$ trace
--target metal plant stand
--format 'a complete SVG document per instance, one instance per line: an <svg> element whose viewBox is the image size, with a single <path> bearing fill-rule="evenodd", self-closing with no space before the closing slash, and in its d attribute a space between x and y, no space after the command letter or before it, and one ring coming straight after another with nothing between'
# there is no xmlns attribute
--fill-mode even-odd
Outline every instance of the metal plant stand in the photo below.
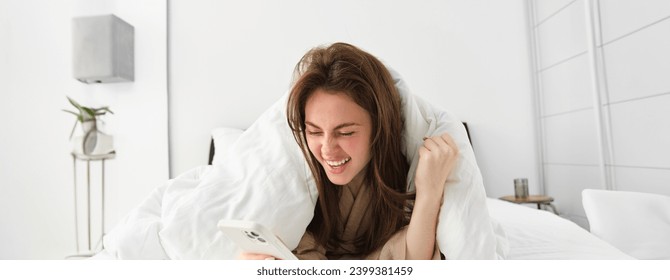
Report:
<svg viewBox="0 0 670 280"><path fill-rule="evenodd" d="M76 246L77 254L68 256L65 259L92 257L98 251L93 251L92 243L91 230L91 161L101 161L101 229L99 242L102 242L102 239L105 233L105 162L115 158L115 154L113 151L112 153L100 155L89 155L73 153L72 152L74 181L74 208L75 230ZM82 161L86 162L86 187L87 207L86 211L87 219L87 251L83 254L80 246L79 231L77 182L77 161ZM102 245L102 249L104 249L104 242Z"/></svg>

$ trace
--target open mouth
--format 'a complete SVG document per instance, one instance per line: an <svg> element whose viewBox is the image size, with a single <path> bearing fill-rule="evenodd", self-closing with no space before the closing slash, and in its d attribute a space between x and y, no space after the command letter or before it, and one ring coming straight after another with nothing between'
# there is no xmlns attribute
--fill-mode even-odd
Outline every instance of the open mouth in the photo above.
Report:
<svg viewBox="0 0 670 280"><path fill-rule="evenodd" d="M351 160L351 157L348 157L342 160L336 161L331 161L325 160L326 163L332 168L337 168L342 166Z"/></svg>

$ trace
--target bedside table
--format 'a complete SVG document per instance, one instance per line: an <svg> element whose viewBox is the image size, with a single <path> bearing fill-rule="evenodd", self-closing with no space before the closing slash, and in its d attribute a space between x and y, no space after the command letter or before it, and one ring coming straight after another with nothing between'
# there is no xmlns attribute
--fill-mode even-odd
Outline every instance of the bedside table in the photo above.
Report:
<svg viewBox="0 0 670 280"><path fill-rule="evenodd" d="M525 198L518 198L513 195L505 196L499 198L499 199L510 202L518 204L536 204L538 209L542 209L542 205L551 208L554 214L559 215L556 209L553 205L554 198L549 196L537 195L531 195Z"/></svg>

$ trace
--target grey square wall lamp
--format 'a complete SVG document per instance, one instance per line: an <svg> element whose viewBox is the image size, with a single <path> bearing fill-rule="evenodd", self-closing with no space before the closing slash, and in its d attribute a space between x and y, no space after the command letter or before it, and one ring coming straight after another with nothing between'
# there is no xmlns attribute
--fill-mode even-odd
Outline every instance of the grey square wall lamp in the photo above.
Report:
<svg viewBox="0 0 670 280"><path fill-rule="evenodd" d="M80 17L74 18L72 24L73 46L73 77L84 83L99 83L130 82L134 81L134 27L116 16L111 14L107 15Z"/></svg>

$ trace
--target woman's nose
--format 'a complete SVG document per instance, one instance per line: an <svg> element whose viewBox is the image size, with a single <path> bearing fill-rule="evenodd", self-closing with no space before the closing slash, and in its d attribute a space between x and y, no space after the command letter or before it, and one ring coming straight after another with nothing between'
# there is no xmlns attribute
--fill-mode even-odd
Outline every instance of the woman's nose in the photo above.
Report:
<svg viewBox="0 0 670 280"><path fill-rule="evenodd" d="M337 149L337 143L333 137L331 136L324 136L322 139L322 145L321 150L322 148L322 154L327 155L331 153Z"/></svg>

